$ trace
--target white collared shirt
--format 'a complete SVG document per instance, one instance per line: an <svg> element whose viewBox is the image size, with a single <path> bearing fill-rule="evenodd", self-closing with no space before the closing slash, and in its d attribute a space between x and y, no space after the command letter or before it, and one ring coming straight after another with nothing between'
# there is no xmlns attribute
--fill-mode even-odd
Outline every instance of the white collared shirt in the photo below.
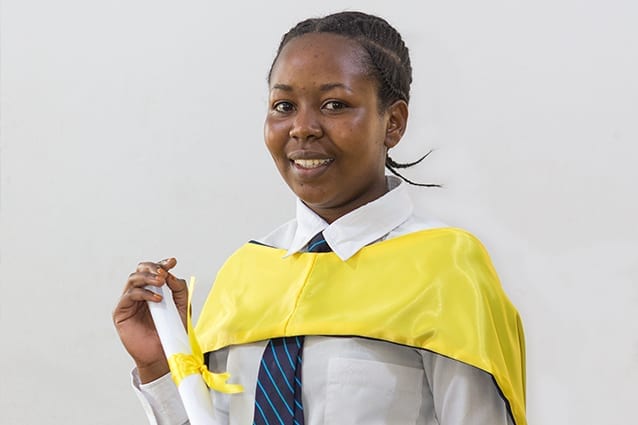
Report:
<svg viewBox="0 0 638 425"><path fill-rule="evenodd" d="M469 365L424 350L366 338L307 336L304 343L302 398L306 425L348 425L352 424L379 425L498 425L513 424L506 405L490 375ZM430 228L443 227L441 222L416 217L405 184L393 176L388 176L388 193L329 224L298 199L296 218L278 228L258 242L286 250L288 255L304 250L311 238L321 231L331 248L342 260L346 260L365 246L375 242ZM241 383L244 387L244 393L231 395L211 392L216 412L216 425L251 425L254 408L254 393L261 357L267 341L229 347L210 354L209 367L214 372L229 371L232 383ZM133 383L151 424L167 425L188 423L175 386L168 375L142 386L134 370Z"/></svg>

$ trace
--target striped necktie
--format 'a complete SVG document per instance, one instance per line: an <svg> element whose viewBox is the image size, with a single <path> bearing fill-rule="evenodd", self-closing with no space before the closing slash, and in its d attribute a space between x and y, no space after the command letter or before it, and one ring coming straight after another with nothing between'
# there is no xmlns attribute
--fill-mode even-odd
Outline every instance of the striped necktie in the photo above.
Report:
<svg viewBox="0 0 638 425"><path fill-rule="evenodd" d="M303 343L304 336L297 336L293 337L272 338L267 345L261 360L255 395L255 404L253 425L304 425L303 409L301 393L301 378ZM306 252L329 252L332 250L323 237L323 233L319 233L307 244Z"/></svg>

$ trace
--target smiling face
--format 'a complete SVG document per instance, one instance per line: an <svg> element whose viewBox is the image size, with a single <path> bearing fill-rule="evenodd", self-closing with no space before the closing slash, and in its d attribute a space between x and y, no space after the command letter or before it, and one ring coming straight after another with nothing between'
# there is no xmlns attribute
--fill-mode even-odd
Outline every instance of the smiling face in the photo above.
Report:
<svg viewBox="0 0 638 425"><path fill-rule="evenodd" d="M370 76L365 65L365 52L358 43L342 36L328 33L311 33L293 39L283 48L273 67L269 84L269 109L265 123L265 142L283 178L296 195L314 211L329 222L383 195L387 190L384 172L386 150L398 143L404 131L407 118L407 104L399 100L382 112L379 108L378 82Z"/></svg>

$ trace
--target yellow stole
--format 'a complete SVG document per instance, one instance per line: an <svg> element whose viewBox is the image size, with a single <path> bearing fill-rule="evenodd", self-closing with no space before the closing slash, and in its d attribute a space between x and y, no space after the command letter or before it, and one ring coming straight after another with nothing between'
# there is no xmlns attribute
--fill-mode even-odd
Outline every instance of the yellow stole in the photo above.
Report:
<svg viewBox="0 0 638 425"><path fill-rule="evenodd" d="M485 249L475 237L461 229L443 228L417 232L373 244L362 249L347 261L342 261L333 253L300 253L284 258L285 250L254 244L246 244L233 254L220 270L197 323L196 333L204 352L214 351L224 347L284 336L309 335L334 335L367 337L424 349L458 360L490 373L507 401L516 424L525 425L525 354L523 330L518 313L505 294Z"/></svg>

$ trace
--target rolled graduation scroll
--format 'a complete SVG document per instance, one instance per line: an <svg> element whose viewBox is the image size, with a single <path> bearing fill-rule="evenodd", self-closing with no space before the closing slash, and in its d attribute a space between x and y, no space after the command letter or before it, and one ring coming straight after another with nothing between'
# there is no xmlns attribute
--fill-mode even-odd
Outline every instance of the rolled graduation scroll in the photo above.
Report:
<svg viewBox="0 0 638 425"><path fill-rule="evenodd" d="M168 285L164 285L160 288L147 287L151 290L162 295L163 299L160 303L152 302L148 303L158 334L170 367L172 377L177 387L191 425L214 425L214 410L210 394L209 388L226 393L237 393L243 391L242 385L227 384L226 380L230 377L228 373L215 374L210 372L204 363L204 358L194 333L192 324L190 307L195 278L191 278L189 288L187 322L187 332L184 327L179 314L173 300L172 293Z"/></svg>

